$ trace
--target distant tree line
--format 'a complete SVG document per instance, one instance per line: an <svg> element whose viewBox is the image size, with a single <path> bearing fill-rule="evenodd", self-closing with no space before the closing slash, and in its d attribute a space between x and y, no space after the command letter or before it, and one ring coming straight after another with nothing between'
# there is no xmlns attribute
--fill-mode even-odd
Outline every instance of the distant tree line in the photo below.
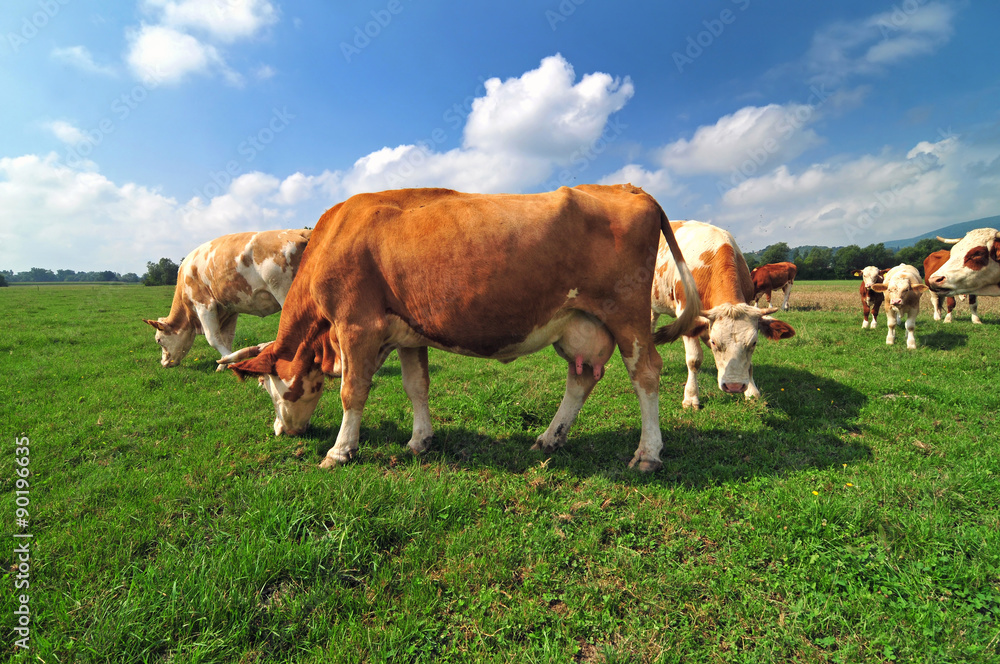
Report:
<svg viewBox="0 0 1000 664"><path fill-rule="evenodd" d="M950 249L950 246L935 239L922 239L914 245L894 251L880 243L862 247L855 245L833 248L819 246L791 248L784 242L771 245L760 251L743 253L751 270L760 265L788 261L797 265L797 279L814 280L846 279L851 277L854 271L872 265L882 268L888 268L903 263L912 265L922 272L923 261L929 254L941 249Z"/></svg>
<svg viewBox="0 0 1000 664"><path fill-rule="evenodd" d="M0 270L0 279L4 284L11 283L36 282L107 282L140 283L140 277L134 273L121 274L110 270L102 271L78 272L73 270L61 269L54 272L49 269L34 267L29 270L16 273L10 270Z"/></svg>

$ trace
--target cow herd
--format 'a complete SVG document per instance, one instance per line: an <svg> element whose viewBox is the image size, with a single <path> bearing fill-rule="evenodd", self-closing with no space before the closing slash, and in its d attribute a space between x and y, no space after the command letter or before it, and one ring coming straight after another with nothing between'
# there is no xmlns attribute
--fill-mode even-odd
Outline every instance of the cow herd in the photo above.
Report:
<svg viewBox="0 0 1000 664"><path fill-rule="evenodd" d="M178 365L199 333L223 356L217 363L242 378L255 376L274 402L274 434L298 435L308 427L328 377L341 377L342 425L321 466L343 464L357 453L362 413L375 373L394 349L399 359L403 387L413 406L413 431L408 446L415 454L426 450L433 432L428 402L428 348L508 362L551 345L567 363L566 391L554 417L533 448L551 452L561 445L617 347L640 405L642 435L630 466L649 472L660 468L659 379L662 361L656 346L683 337L688 374L682 407L699 408L697 377L705 343L713 353L721 391L757 398L751 357L760 335L776 341L794 336L793 327L772 317L771 291L783 289L785 311L796 272L794 263L764 265L751 272L731 233L697 221L669 221L654 198L632 185L582 185L541 194L519 195L470 194L440 189L408 189L356 195L326 211L313 229L227 235L199 246L182 261L169 316L144 321L155 328L164 368ZM954 249L922 280L914 267L903 265L885 271L871 266L862 272L863 327L874 327L879 308L887 296L888 343L894 343L896 323L906 315L907 347L915 348L914 325L921 292L930 288L936 298L962 293L1000 295L1000 241L996 230L982 229L952 242ZM276 340L231 352L238 314L266 316L282 311ZM669 326L655 328L661 314L677 317ZM767 298L767 308L756 306L761 294ZM948 299L948 322L955 300Z"/></svg>

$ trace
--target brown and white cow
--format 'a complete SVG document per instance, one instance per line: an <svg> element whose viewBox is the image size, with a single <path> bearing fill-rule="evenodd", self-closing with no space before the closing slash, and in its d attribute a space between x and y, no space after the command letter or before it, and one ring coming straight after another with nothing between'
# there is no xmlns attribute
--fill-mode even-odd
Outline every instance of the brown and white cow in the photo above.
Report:
<svg viewBox="0 0 1000 664"><path fill-rule="evenodd" d="M895 328L904 315L906 316L905 326L907 334L907 349L916 349L915 331L915 321L919 311L920 295L929 288L922 281L916 268L906 264L901 264L890 269L886 274L883 282L872 286L873 290L884 293L888 302L886 314L888 330L886 341L887 346L895 343Z"/></svg>
<svg viewBox="0 0 1000 664"><path fill-rule="evenodd" d="M956 239L937 238L941 241L953 245L947 262L937 269L930 279L928 284L934 293L941 295L973 294L977 295L1000 296L1000 231L993 228L983 228L970 231L962 238Z"/></svg>
<svg viewBox="0 0 1000 664"><path fill-rule="evenodd" d="M732 235L723 229L699 221L675 221L670 224L680 248L695 279L703 310L696 324L683 336L688 374L682 406L696 409L700 406L697 377L703 358L702 340L712 351L718 373L718 386L725 393L743 393L749 399L761 395L754 381L752 357L760 333L774 341L794 336L794 329L789 325L770 316L777 308L760 309L751 305L754 288L746 262ZM652 290L652 322L654 326L660 314L674 315L684 309L683 285L678 277L676 265L664 240L661 238Z"/></svg>
<svg viewBox="0 0 1000 664"><path fill-rule="evenodd" d="M939 250L928 255L923 264L925 277L924 281L926 285L931 286L931 278L950 258L950 250ZM952 313L956 306L956 298L952 296L947 296L934 293L932 288L931 297L934 320L941 320L942 303L946 305L946 314L944 318L945 323L952 323ZM968 298L972 324L982 324L978 314L978 305L977 296L969 293ZM965 296L961 295L957 297L963 298Z"/></svg>
<svg viewBox="0 0 1000 664"><path fill-rule="evenodd" d="M181 263L169 316L143 321L157 329L155 340L162 348L161 365L165 367L177 366L190 350L197 334L204 334L209 344L223 356L231 354L238 314L244 313L263 317L280 312L312 230L293 229L229 234L207 242L194 249Z"/></svg>
<svg viewBox="0 0 1000 664"><path fill-rule="evenodd" d="M798 269L793 262L778 262L757 267L750 273L754 286L753 303L756 304L761 294L765 295L768 307L771 307L771 292L780 289L784 291L784 299L780 309L787 311L790 292Z"/></svg>
<svg viewBox="0 0 1000 664"><path fill-rule="evenodd" d="M869 266L861 270L853 271L853 276L862 278L862 282L859 288L863 311L862 329L877 328L877 316L884 301L884 294L872 289L873 284L883 283L884 277L889 269L880 269L875 266ZM869 313L872 318L869 325Z"/></svg>
<svg viewBox="0 0 1000 664"><path fill-rule="evenodd" d="M344 416L337 438L320 466L328 467L348 461L357 451L361 416L374 373L387 353L395 348L400 360L403 386L414 408L414 429L408 446L416 454L426 449L432 433L428 401L428 346L469 356L509 361L551 345L569 362L566 391L555 417L534 446L549 452L561 444L617 345L640 403L642 434L631 465L648 472L659 467L662 442L658 411L659 374L662 362L654 344L675 338L692 325L700 309L698 293L662 210L653 197L630 185L582 185L528 196L471 194L439 189L411 189L357 195L325 212L318 222L282 313L277 339L253 357L230 365L238 376L257 375L272 399L276 414L274 433L297 434L307 428L327 377L342 372L341 395ZM649 298L659 236L664 234L679 265L688 305L677 321L653 335L649 323ZM245 349L219 361L233 362L248 354Z"/></svg>

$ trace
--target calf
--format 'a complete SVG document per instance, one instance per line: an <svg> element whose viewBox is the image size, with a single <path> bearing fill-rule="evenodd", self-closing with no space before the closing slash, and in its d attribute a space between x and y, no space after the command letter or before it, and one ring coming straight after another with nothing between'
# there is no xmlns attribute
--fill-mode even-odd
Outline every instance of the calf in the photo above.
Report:
<svg viewBox="0 0 1000 664"><path fill-rule="evenodd" d="M750 274L754 287L753 301L755 305L761 294L765 295L768 307L771 307L771 292L780 289L784 291L784 298L781 308L787 312L790 293L797 271L795 264L790 262L780 262L760 266L754 269Z"/></svg>
<svg viewBox="0 0 1000 664"><path fill-rule="evenodd" d="M208 343L223 356L230 355L238 316L242 313L265 317L281 310L312 230L292 229L225 235L200 245L183 260L179 269L171 310L168 316L144 321L157 330L155 340L162 350L161 363L163 367L177 366L189 351L197 334L204 334Z"/></svg>
<svg viewBox="0 0 1000 664"><path fill-rule="evenodd" d="M759 333L774 341L794 336L794 329L788 324L769 317L777 308L760 309L751 305L754 289L745 260L732 235L723 229L697 221L670 222L677 241L694 277L703 310L695 325L683 336L688 374L682 406L686 408L700 408L697 377L703 358L702 340L712 351L718 373L718 386L725 393L743 393L747 399L761 395L754 381L752 359ZM665 241L661 238L652 288L652 321L654 328L659 314L675 315L684 308L683 284L678 277L676 267Z"/></svg>
<svg viewBox="0 0 1000 664"><path fill-rule="evenodd" d="M884 300L884 294L871 289L874 284L883 283L883 279L888 269L881 270L874 266L869 266L861 270L853 271L853 276L862 278L862 282L859 288L863 310L863 316L862 329L875 329L877 325L877 316ZM871 321L869 326L869 313L871 317Z"/></svg>
<svg viewBox="0 0 1000 664"><path fill-rule="evenodd" d="M924 282L930 288L933 275L946 264L950 257L950 250L939 250L928 255L923 264L925 277ZM942 304L946 299L946 315L944 319L945 323L952 323L952 313L956 305L956 297L935 293L932 288L931 299L934 312L933 316L934 320L941 320L941 312ZM976 294L968 294L968 300L972 324L982 324L978 314L978 303Z"/></svg>
<svg viewBox="0 0 1000 664"><path fill-rule="evenodd" d="M902 316L906 316L905 326L907 333L907 349L916 349L916 343L914 330L916 317L919 312L920 295L929 288L922 281L916 268L905 264L901 264L887 271L883 283L873 284L872 289L887 295L889 305L886 314L888 329L886 344L891 346L895 341L895 329Z"/></svg>

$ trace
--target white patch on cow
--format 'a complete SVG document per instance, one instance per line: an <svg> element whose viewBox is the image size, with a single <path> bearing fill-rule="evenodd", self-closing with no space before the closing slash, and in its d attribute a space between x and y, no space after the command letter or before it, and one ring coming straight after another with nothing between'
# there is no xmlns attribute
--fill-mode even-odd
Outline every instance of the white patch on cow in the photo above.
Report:
<svg viewBox="0 0 1000 664"><path fill-rule="evenodd" d="M861 275L866 288L869 288L878 281L876 281L879 275L880 270L875 266L869 266L862 269Z"/></svg>
<svg viewBox="0 0 1000 664"><path fill-rule="evenodd" d="M577 297L579 293L579 289L574 288L569 291L567 295L567 299L573 299Z"/></svg>
<svg viewBox="0 0 1000 664"><path fill-rule="evenodd" d="M965 266L965 259L969 251L977 247L985 247L991 255L995 244L999 242L998 231L992 228L972 229L952 247L948 261L935 272L930 281L936 293L943 295L971 294L995 296L1000 295L1000 264L991 257L982 269L974 270Z"/></svg>

